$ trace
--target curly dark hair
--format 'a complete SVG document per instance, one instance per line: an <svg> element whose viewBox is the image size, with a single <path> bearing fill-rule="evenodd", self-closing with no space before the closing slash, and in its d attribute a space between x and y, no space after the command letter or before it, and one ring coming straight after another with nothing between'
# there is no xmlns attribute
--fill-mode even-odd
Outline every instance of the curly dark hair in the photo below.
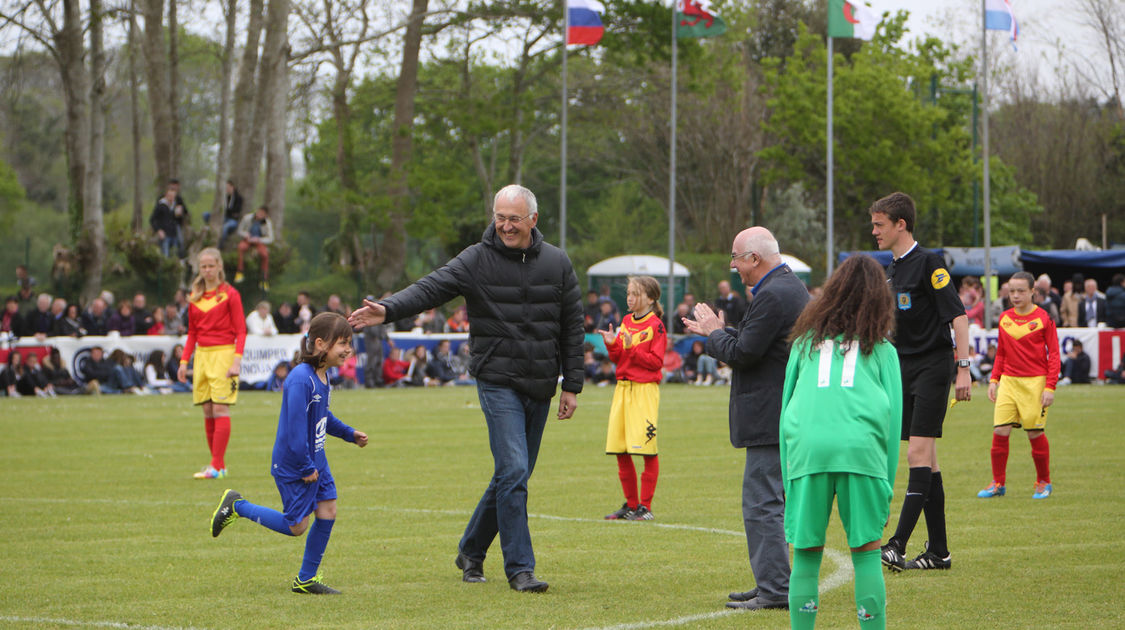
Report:
<svg viewBox="0 0 1125 630"><path fill-rule="evenodd" d="M794 324L789 340L793 342L807 337L811 342L810 349L824 340L842 336L846 339L858 340L862 354L870 355L876 344L886 338L893 332L895 324L894 303L882 266L871 257L864 255L853 255L846 259L827 281L820 297L809 302Z"/></svg>

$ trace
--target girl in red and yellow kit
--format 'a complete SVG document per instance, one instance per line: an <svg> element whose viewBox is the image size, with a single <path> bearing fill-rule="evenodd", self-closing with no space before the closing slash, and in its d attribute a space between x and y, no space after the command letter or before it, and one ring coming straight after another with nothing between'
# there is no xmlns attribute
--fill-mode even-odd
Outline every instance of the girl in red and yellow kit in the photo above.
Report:
<svg viewBox="0 0 1125 630"><path fill-rule="evenodd" d="M181 382L185 381L187 364L195 350L193 377L193 403L202 406L207 440L211 455L211 463L193 476L198 479L214 479L228 476L224 458L230 434L229 406L237 402L240 365L247 333L240 293L225 281L220 252L214 248L205 248L198 255L199 273L193 281L189 298L188 333L177 376Z"/></svg>
<svg viewBox="0 0 1125 630"><path fill-rule="evenodd" d="M1020 271L1009 279L1009 298L1014 306L1002 314L998 322L999 340L988 392L989 397L995 404L993 442L991 451L993 482L977 495L983 499L1005 495L1005 480L1011 430L1015 427L1024 429L1029 439L1037 476L1033 499L1045 499L1053 492L1049 470L1049 446L1045 431L1048 408L1052 405L1060 366L1059 346L1055 324L1046 311L1034 304L1031 297L1034 278L1030 273Z"/></svg>
<svg viewBox="0 0 1125 630"><path fill-rule="evenodd" d="M606 447L607 454L616 454L620 478L626 501L621 508L605 517L610 520L654 520L651 508L659 471L657 452L657 424L659 393L667 335L662 321L663 312L659 303L661 291L658 282L651 276L636 276L629 279L627 290L627 303L630 313L623 318L619 332L601 331L610 358L616 365L617 383L610 410ZM641 494L637 495L637 477L632 458L634 454L644 456L645 466L641 478Z"/></svg>

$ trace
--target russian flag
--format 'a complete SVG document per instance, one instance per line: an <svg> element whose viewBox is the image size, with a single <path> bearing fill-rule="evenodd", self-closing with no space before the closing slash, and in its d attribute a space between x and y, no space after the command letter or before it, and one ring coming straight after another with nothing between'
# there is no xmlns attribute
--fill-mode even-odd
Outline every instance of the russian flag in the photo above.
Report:
<svg viewBox="0 0 1125 630"><path fill-rule="evenodd" d="M566 44L593 45L598 44L604 32L604 28L600 16L605 10L603 5L595 0L567 0L568 23Z"/></svg>
<svg viewBox="0 0 1125 630"><path fill-rule="evenodd" d="M988 30L1004 30L1009 31L1013 42L1017 39L1018 33L1018 26L1012 8L1010 0L986 0L985 5L985 28Z"/></svg>

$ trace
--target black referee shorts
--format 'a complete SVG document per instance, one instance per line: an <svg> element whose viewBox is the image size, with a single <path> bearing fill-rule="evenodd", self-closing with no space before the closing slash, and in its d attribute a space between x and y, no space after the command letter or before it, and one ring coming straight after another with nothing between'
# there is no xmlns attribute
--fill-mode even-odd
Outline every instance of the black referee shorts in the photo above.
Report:
<svg viewBox="0 0 1125 630"><path fill-rule="evenodd" d="M953 373L954 355L951 348L932 351L918 355L900 356L900 362L903 396L903 406L901 439L906 442L911 436L940 438L942 434L942 427L948 406L947 401Z"/></svg>

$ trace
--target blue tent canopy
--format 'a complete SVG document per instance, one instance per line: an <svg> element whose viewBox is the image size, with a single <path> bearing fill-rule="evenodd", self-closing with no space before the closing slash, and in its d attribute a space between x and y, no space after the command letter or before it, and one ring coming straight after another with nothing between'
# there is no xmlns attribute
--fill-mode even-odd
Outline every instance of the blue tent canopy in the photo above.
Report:
<svg viewBox="0 0 1125 630"><path fill-rule="evenodd" d="M1026 250L1021 250L1021 257L1025 265L1042 265L1066 267L1101 269L1119 271L1125 271L1125 250L1088 251L1070 250L1042 250L1038 251Z"/></svg>

